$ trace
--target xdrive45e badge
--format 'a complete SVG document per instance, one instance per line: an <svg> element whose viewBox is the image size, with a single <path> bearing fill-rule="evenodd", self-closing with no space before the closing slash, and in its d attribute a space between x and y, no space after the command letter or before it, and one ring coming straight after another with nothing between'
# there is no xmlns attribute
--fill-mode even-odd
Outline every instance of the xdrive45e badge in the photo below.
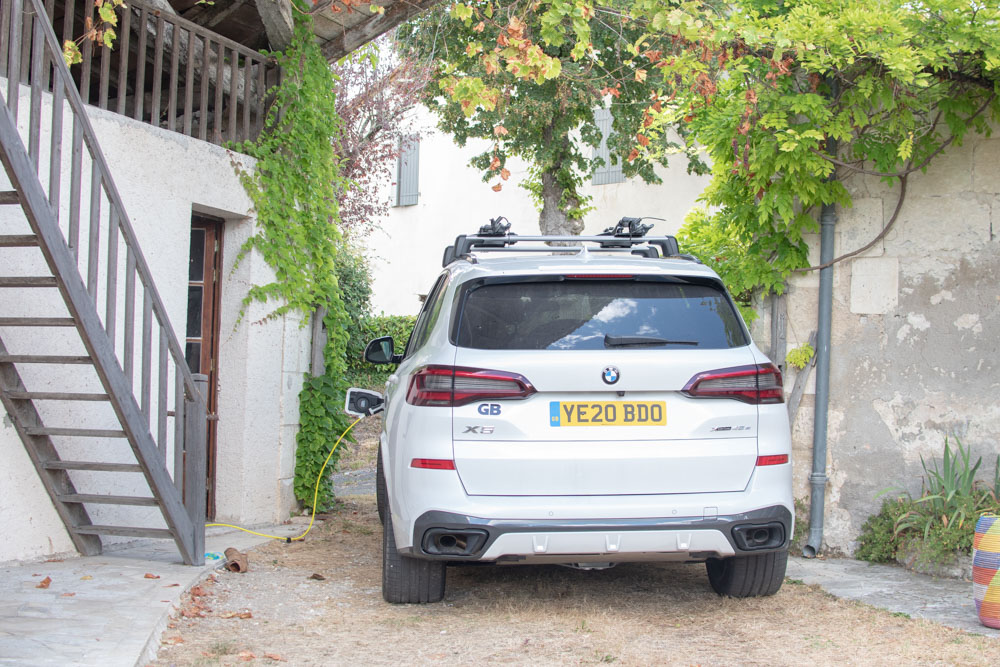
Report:
<svg viewBox="0 0 1000 667"><path fill-rule="evenodd" d="M607 366L602 373L602 380L609 385L615 384L620 379L620 372L615 366Z"/></svg>

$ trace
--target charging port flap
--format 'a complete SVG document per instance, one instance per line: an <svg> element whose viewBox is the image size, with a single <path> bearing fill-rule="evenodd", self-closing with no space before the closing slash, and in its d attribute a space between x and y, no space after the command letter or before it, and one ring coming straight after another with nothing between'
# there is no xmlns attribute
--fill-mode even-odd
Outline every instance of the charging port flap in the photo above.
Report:
<svg viewBox="0 0 1000 667"><path fill-rule="evenodd" d="M384 398L381 394L369 390L351 387L347 392L344 411L349 414L357 416L370 416L384 410Z"/></svg>

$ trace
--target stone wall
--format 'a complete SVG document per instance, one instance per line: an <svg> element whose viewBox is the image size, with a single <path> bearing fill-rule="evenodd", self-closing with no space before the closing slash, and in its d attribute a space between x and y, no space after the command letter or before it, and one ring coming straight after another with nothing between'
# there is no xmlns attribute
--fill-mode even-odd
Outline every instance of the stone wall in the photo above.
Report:
<svg viewBox="0 0 1000 667"><path fill-rule="evenodd" d="M891 489L920 494L921 456L929 463L941 457L946 437L957 438L984 459L982 476L992 478L1000 433L1000 378L997 355L1000 345L1000 241L1000 139L969 137L962 146L950 146L925 173L911 175L908 192L897 222L882 241L860 256L835 266L831 362L828 475L825 544L832 550L851 554L863 521L881 505L880 493ZM890 188L876 176L856 175L844 179L854 201L850 209L838 209L835 256L860 248L877 236L891 217L899 197L899 186ZM817 324L818 271L793 277L788 294L788 349L804 343ZM809 498L815 377L811 378L793 429L796 498ZM767 350L770 324L766 313L754 326L757 342ZM812 264L818 264L818 236L810 238ZM795 371L786 373L786 392L794 385Z"/></svg>

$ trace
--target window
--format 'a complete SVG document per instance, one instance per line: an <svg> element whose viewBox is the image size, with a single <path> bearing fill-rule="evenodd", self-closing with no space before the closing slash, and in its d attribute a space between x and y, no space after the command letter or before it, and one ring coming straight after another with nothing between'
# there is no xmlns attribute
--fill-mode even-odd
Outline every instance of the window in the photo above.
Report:
<svg viewBox="0 0 1000 667"><path fill-rule="evenodd" d="M419 138L415 135L410 135L401 139L399 156L397 160L395 206L409 206L418 204L419 190Z"/></svg>
<svg viewBox="0 0 1000 667"><path fill-rule="evenodd" d="M616 165L611 163L610 151L607 142L612 134L612 115L610 109L596 109L594 116L597 126L602 134L601 144L595 149L593 157L603 159L604 165L598 168L593 175L593 185L601 185L625 182L620 159Z"/></svg>
<svg viewBox="0 0 1000 667"><path fill-rule="evenodd" d="M440 276L426 299L422 308L417 318L409 341L404 356L408 357L426 343L441 311L445 289L450 274L445 273Z"/></svg>
<svg viewBox="0 0 1000 667"><path fill-rule="evenodd" d="M725 349L747 345L747 339L738 317L723 291L710 285L644 280L635 281L565 280L561 281L489 283L470 289L465 296L456 336L458 346L476 349L561 350L604 350L609 340L619 337L649 339L649 345L669 349Z"/></svg>

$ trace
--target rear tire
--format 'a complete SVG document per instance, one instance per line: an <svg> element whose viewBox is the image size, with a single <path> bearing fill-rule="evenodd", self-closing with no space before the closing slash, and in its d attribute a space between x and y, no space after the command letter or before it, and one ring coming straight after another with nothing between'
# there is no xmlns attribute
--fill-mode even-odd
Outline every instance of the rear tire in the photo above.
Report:
<svg viewBox="0 0 1000 667"><path fill-rule="evenodd" d="M381 523L385 524L385 512L387 493L384 473L382 459L381 447L379 447L377 458L376 479L376 496L378 517Z"/></svg>
<svg viewBox="0 0 1000 667"><path fill-rule="evenodd" d="M785 574L788 555L787 550L762 554L737 556L721 559L709 559L706 564L709 581L714 591L721 596L740 598L774 595L780 588Z"/></svg>
<svg viewBox="0 0 1000 667"><path fill-rule="evenodd" d="M440 601L444 598L446 579L446 562L412 558L399 554L396 548L390 510L386 506L383 531L382 593L385 600L390 603L431 603Z"/></svg>

